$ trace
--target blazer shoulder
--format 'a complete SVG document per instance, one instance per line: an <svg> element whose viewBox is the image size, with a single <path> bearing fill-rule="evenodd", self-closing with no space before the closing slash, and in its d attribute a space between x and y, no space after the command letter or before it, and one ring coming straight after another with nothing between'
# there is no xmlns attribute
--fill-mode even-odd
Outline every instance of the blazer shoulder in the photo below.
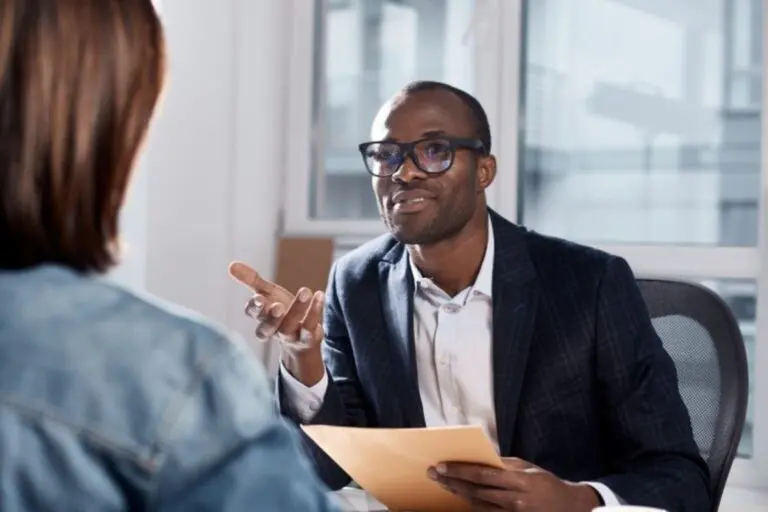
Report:
<svg viewBox="0 0 768 512"><path fill-rule="evenodd" d="M598 282L610 263L621 258L617 256L596 248L560 238L541 234L527 229L525 235L528 244L532 260L540 275L558 275L562 272L579 275Z"/></svg>
<svg viewBox="0 0 768 512"><path fill-rule="evenodd" d="M572 273L574 267L580 267L586 270L602 273L607 265L618 257L599 249L550 235L544 235L522 225L511 222L490 209L491 221L495 232L496 244L500 247L502 252L509 252L510 247L525 247L531 262L540 276L561 269Z"/></svg>
<svg viewBox="0 0 768 512"><path fill-rule="evenodd" d="M389 234L385 234L367 242L345 254L335 262L333 272L336 278L345 281L359 279L363 278L371 272L378 273L379 262L384 260L391 259L394 253L401 253L404 247Z"/></svg>

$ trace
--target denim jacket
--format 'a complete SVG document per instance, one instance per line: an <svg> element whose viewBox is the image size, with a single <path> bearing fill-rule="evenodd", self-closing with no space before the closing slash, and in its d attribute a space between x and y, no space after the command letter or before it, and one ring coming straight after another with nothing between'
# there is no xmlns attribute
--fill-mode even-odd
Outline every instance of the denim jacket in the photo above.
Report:
<svg viewBox="0 0 768 512"><path fill-rule="evenodd" d="M83 276L58 266L43 266L24 271L0 271L0 508L3 512L32 511L111 511L134 510L186 512L203 511L254 511L307 512L331 510L330 500L302 454L297 434L277 415L263 369L242 343L188 312L139 297L102 279Z"/></svg>

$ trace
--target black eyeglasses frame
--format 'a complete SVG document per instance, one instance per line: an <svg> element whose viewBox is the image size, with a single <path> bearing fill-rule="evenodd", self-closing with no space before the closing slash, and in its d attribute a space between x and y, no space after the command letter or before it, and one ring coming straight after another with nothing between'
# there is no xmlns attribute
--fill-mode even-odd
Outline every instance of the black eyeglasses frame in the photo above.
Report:
<svg viewBox="0 0 768 512"><path fill-rule="evenodd" d="M487 154L485 146L481 140L474 138L468 138L444 136L428 137L410 142L397 142L389 140L375 141L369 141L358 144L358 147L367 171L372 177L383 178L390 177L398 172L409 157L418 170L426 174L432 176L440 175L451 169L455 160L456 152L463 149L470 150L484 155ZM429 141L443 141L447 142L451 151L451 157L449 162L445 169L436 172L425 169L421 164L415 152L416 145ZM366 156L367 149L374 144L389 144L399 147L402 155L402 160L397 168L385 174L375 173L369 166Z"/></svg>

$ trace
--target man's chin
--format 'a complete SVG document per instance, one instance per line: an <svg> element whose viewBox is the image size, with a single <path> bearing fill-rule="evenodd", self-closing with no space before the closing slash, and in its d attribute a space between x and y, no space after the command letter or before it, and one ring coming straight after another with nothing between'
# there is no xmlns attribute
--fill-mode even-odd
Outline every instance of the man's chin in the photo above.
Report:
<svg viewBox="0 0 768 512"><path fill-rule="evenodd" d="M402 223L397 224L391 223L388 226L391 235L399 242L408 245L418 245L434 243L434 234L431 229L424 225L418 225L414 222Z"/></svg>

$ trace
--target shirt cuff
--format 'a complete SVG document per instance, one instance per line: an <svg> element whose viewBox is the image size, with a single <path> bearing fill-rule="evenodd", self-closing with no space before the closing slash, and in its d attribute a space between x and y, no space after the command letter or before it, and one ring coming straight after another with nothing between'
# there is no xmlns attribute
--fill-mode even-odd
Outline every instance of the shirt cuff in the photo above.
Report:
<svg viewBox="0 0 768 512"><path fill-rule="evenodd" d="M289 406L299 417L302 422L310 422L322 405L323 401L328 385L328 379L327 374L324 374L321 380L316 384L311 387L306 386L291 375L281 362L279 369L280 376L283 380L285 397L288 401Z"/></svg>
<svg viewBox="0 0 768 512"><path fill-rule="evenodd" d="M624 504L617 495L612 492L609 487L604 484L597 482L583 482L583 483L592 487L599 495L603 501L603 505L608 506L615 506Z"/></svg>

